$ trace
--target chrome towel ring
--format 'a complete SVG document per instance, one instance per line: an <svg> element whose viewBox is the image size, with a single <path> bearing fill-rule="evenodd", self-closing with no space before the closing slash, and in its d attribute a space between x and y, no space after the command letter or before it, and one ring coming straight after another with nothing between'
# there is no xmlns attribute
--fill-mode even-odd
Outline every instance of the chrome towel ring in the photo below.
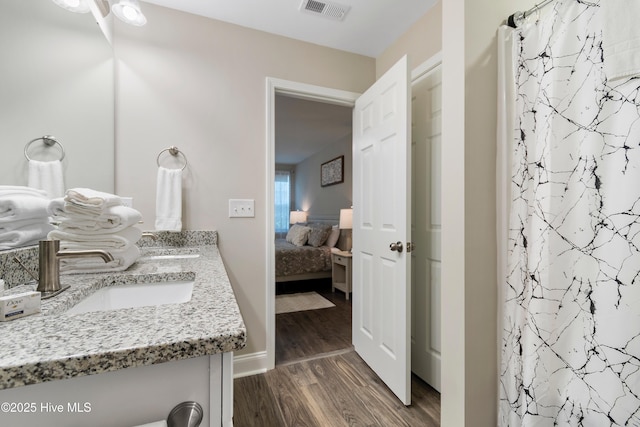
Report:
<svg viewBox="0 0 640 427"><path fill-rule="evenodd" d="M29 161L33 160L28 156L28 150L34 142L42 140L45 145L49 147L56 145L60 146L61 154L60 161L64 160L65 154L65 150L63 146L54 136L50 135L44 135L44 136L36 138L28 142L25 146L24 151L24 157Z"/></svg>
<svg viewBox="0 0 640 427"><path fill-rule="evenodd" d="M182 166L181 171L185 169L188 163L187 159L185 154L179 150L176 146L169 146L171 147L165 149L161 151L160 152L157 157L157 164L159 168L160 166L160 158L163 153L167 151L173 156L176 157L179 155L181 155L184 161L184 165Z"/></svg>

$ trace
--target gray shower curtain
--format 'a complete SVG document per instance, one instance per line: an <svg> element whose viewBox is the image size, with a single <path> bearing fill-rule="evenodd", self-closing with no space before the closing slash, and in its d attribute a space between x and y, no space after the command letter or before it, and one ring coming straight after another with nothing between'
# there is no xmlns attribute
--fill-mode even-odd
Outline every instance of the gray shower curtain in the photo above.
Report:
<svg viewBox="0 0 640 427"><path fill-rule="evenodd" d="M508 56L513 56L504 84L515 96L504 101L514 108L503 108L504 139L499 147L499 158L508 159L501 166L501 174L508 177L502 202L504 238L499 246L502 274L500 280L502 340L501 344L499 420L500 426L640 426L640 77L609 81L603 69L601 10L597 1L559 0L511 35L513 42L503 41Z"/></svg>

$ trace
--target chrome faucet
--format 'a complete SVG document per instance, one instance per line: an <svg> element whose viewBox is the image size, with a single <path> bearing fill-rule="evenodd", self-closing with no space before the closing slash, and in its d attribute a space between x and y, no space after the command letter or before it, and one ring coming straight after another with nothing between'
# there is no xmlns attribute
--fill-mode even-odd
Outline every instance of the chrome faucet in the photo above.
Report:
<svg viewBox="0 0 640 427"><path fill-rule="evenodd" d="M141 236L141 238L148 237L152 239L153 241L157 241L157 236L155 233L151 232L143 232Z"/></svg>
<svg viewBox="0 0 640 427"><path fill-rule="evenodd" d="M60 240L41 240L39 243L39 272L38 285L36 290L42 293L41 299L46 299L55 296L69 288L69 286L62 288L60 284L59 260L63 258L68 258L91 257L98 256L102 258L106 263L114 260L111 254L103 250L72 250L60 251ZM16 257L16 261L35 279L35 277Z"/></svg>

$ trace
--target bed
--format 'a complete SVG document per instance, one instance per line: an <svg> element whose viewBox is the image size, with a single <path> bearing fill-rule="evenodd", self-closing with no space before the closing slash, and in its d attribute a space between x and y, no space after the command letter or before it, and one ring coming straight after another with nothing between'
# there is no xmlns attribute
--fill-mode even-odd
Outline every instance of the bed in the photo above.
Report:
<svg viewBox="0 0 640 427"><path fill-rule="evenodd" d="M331 257L332 248L341 244L335 234L338 230L333 232L334 236L330 236L332 226L337 221L310 221L305 224L297 224L292 226L292 230L297 226L308 227L317 232L318 229L330 229L330 233L318 247L319 239L314 239L310 236L308 240L280 239L275 239L275 268L276 282L283 282L305 280L331 277L332 262ZM291 237L291 229L287 236Z"/></svg>

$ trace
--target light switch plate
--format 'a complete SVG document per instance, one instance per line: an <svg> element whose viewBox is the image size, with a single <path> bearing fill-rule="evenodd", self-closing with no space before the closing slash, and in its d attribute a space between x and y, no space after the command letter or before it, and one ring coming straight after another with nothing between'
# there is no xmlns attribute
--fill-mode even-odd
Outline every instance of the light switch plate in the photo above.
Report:
<svg viewBox="0 0 640 427"><path fill-rule="evenodd" d="M229 199L229 218L240 218L255 217L254 204L254 199Z"/></svg>

